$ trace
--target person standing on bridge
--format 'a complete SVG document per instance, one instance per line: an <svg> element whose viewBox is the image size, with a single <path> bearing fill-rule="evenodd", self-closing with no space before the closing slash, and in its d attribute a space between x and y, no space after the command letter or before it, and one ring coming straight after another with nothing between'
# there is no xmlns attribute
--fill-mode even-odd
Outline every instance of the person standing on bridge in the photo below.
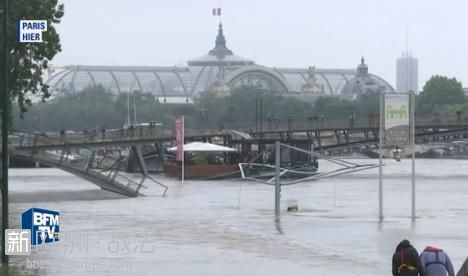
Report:
<svg viewBox="0 0 468 276"><path fill-rule="evenodd" d="M350 127L354 127L355 118L355 114L350 114L349 117L349 121Z"/></svg>
<svg viewBox="0 0 468 276"><path fill-rule="evenodd" d="M431 246L427 246L421 254L420 259L425 271L424 276L455 276L454 269L451 261L448 255L441 249Z"/></svg>
<svg viewBox="0 0 468 276"><path fill-rule="evenodd" d="M95 140L97 136L97 128L93 128L92 133L92 140Z"/></svg>
<svg viewBox="0 0 468 276"><path fill-rule="evenodd" d="M393 276L424 276L424 269L421 263L417 250L412 246L408 240L404 239L398 245L393 256L392 263L392 272Z"/></svg>
<svg viewBox="0 0 468 276"><path fill-rule="evenodd" d="M105 140L106 136L106 127L104 124L101 129L102 135L102 140Z"/></svg>
<svg viewBox="0 0 468 276"><path fill-rule="evenodd" d="M60 138L62 142L65 140L65 136L66 132L64 128L63 127L60 131Z"/></svg>

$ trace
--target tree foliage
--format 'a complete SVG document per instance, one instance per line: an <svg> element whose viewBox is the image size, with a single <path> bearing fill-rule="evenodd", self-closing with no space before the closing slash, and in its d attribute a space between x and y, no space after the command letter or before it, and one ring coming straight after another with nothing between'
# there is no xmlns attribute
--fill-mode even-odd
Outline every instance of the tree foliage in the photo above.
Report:
<svg viewBox="0 0 468 276"><path fill-rule="evenodd" d="M451 105L462 104L466 102L466 99L461 82L458 81L454 78L450 78L443 76L439 76L438 75L431 77L426 83L423 88L422 92L418 98L418 103L416 111L421 114L432 114L436 113L441 110L442 106Z"/></svg>
<svg viewBox="0 0 468 276"><path fill-rule="evenodd" d="M352 114L357 117L366 118L371 113L379 113L379 94L370 92L365 94L360 95L357 99L353 101L342 99L338 97L334 96L323 96L317 99L314 110L315 113L331 119L343 119L347 118Z"/></svg>
<svg viewBox="0 0 468 276"><path fill-rule="evenodd" d="M312 104L293 97L276 94L261 89L246 87L234 90L229 96L223 97L216 97L212 92L206 92L196 101L195 105L198 112L197 116L201 119L200 125L208 125L212 127L228 126L233 127L245 127L254 125L256 108L259 115L260 112L260 98L262 101L262 116L263 120L278 118L286 118L287 116L300 117L304 117L304 114L310 114L313 108ZM258 107L255 106L258 99Z"/></svg>
<svg viewBox="0 0 468 276"><path fill-rule="evenodd" d="M379 111L378 94L366 94L353 101L342 100L336 97L330 96L321 97L313 104L292 96L271 93L260 89L243 87L235 90L228 96L220 97L210 92L203 92L194 104L172 104L158 102L153 95L141 93L137 91L116 95L108 91L102 86L91 86L76 94L71 93L51 99L46 103L38 103L33 105L22 121L17 114L16 127L21 130L30 130L57 131L61 129L78 130L98 128L119 128L126 123L145 123L154 121L161 122L167 129L172 127L175 116L185 114L186 126L190 128L206 128L217 129L222 127L228 128L251 129L255 124L256 100L263 100L262 118L265 128L276 119L284 125L290 115L294 121L307 122L310 117L322 116L326 119L347 120L351 114L366 120L369 113ZM261 109L257 106L258 115Z"/></svg>
<svg viewBox="0 0 468 276"><path fill-rule="evenodd" d="M275 94L261 89L243 87L232 91L228 96L220 97L211 92L204 92L191 104L160 103L153 95L138 92L124 93L116 95L107 90L102 86L91 86L77 93L71 93L51 99L46 103L35 103L26 114L23 120L17 115L15 124L17 129L31 131L35 130L48 131L57 131L63 128L69 130L81 130L105 127L108 129L119 128L128 123L146 123L155 121L161 122L166 129L172 129L175 116L184 115L187 128L209 129L228 128L248 130L255 125L256 100L262 99L263 104L262 117L264 129L273 126L275 119L284 127L290 115L295 122L309 123L316 118L322 118L326 120L333 120L348 121L352 114L357 122L366 123L379 112L379 93L370 93L361 95L354 101L344 100L334 96L323 96L318 98L315 103L307 102L290 95ZM440 114L448 114L454 116L457 110L468 113L468 105L461 101L456 104L441 104L437 106Z"/></svg>
<svg viewBox="0 0 468 276"><path fill-rule="evenodd" d="M16 125L22 129L31 130L53 130L57 131L61 129L77 129L92 128L106 124L114 124L120 121L119 118L120 114L114 109L114 95L106 90L101 86L87 88L76 94L70 94L66 96L54 98L46 103L42 102L33 105L28 112L24 114L24 119L16 118ZM18 112L15 114L18 116Z"/></svg>
<svg viewBox="0 0 468 276"><path fill-rule="evenodd" d="M61 49L60 39L54 25L59 23L64 14L64 8L63 4L58 4L58 0L16 0L14 1L9 1L9 23L8 27L9 33L8 41L11 55L9 56L10 70L9 83L11 100L16 102L20 109L21 113L25 112L31 104L31 95L38 95L43 100L47 99L50 95L49 87L44 83L43 76L44 72L48 67L49 62ZM18 43L17 38L17 22L18 18L28 20L47 20L48 26L46 32L43 32L43 43Z"/></svg>

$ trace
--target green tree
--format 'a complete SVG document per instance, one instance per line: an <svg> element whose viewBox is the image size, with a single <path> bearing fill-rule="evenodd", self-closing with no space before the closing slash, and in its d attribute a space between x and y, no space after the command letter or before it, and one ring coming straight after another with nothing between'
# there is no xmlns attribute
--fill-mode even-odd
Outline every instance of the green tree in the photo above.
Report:
<svg viewBox="0 0 468 276"><path fill-rule="evenodd" d="M315 113L323 115L327 118L336 119L340 119L347 118L351 114L356 114L357 109L355 104L358 102L353 102L346 100L344 100L334 96L323 96L318 98L315 104Z"/></svg>
<svg viewBox="0 0 468 276"><path fill-rule="evenodd" d="M459 104L463 104L466 100L461 82L457 81L456 78L450 78L443 76L439 76L438 75L431 77L426 83L423 88L422 93L418 97L417 112L421 114L431 114L436 112L441 106L448 105Z"/></svg>
<svg viewBox="0 0 468 276"><path fill-rule="evenodd" d="M232 90L230 95L223 97L217 97L214 93L208 92L204 92L195 104L196 117L200 119L198 126L203 127L208 126L212 128L216 128L222 126L226 128L237 128L252 127L255 123L255 105L257 99L262 99L263 103L263 122L265 125L268 118L277 118L283 121L290 115L297 119L302 118L304 121L306 117L312 110L312 105L294 97L272 93L263 89L248 87L242 87L237 89Z"/></svg>
<svg viewBox="0 0 468 276"><path fill-rule="evenodd" d="M78 130L106 126L107 128L121 126L123 122L122 119L126 113L126 109L122 110L116 109L114 103L115 96L111 93L107 91L101 86L92 86L86 88L80 92L75 94L70 94L52 99L45 103L41 102L31 106L28 112L24 114L23 120L17 115L15 124L18 129L23 130L39 130L48 131L52 130L57 131L63 128L69 130Z"/></svg>
<svg viewBox="0 0 468 276"><path fill-rule="evenodd" d="M365 118L366 117L371 113L378 113L380 108L380 94L378 93L374 93L370 92L372 93L366 93L358 96L358 97L354 103L356 106L357 111L359 115Z"/></svg>
<svg viewBox="0 0 468 276"><path fill-rule="evenodd" d="M185 118L190 120L194 113L194 106L191 104L173 104L161 103L157 101L154 95L147 93L142 93L138 91L135 91L131 93L122 93L118 95L114 102L114 109L118 112L121 123L127 123L129 114L130 118L130 122L135 124L134 119L136 114L137 123L146 123L154 121L160 122L167 126L172 126L175 115L185 115L189 118Z"/></svg>
<svg viewBox="0 0 468 276"><path fill-rule="evenodd" d="M23 114L31 104L31 95L37 95L43 100L47 99L50 95L49 87L43 82L43 73L48 67L49 62L61 49L60 39L54 25L59 23L64 14L64 8L63 4L58 4L58 0L17 0L13 1L9 1L9 23L8 27L9 33L8 40L10 51L9 61L10 65L9 87L10 89L11 101L15 101ZM47 31L43 33L43 43L17 43L17 20L20 19L28 19L47 20L48 25Z"/></svg>
<svg viewBox="0 0 468 276"><path fill-rule="evenodd" d="M45 131L65 129L70 130L80 130L104 126L108 129L119 128L127 122L128 112L130 116L130 122L134 123L134 112L136 112L137 123L145 123L156 121L163 124L163 128L172 129L175 115L184 115L187 128L196 129L216 129L220 127L247 130L255 126L255 105L256 99L263 99L263 123L265 131L274 119L278 119L280 125L285 126L288 116L292 116L295 124L306 123L313 116L324 115L326 119L341 120L349 120L349 115L353 114L358 118L367 118L368 114L378 112L379 106L379 94L375 93L365 94L359 97L354 101L343 100L333 96L326 96L318 98L314 105L294 96L277 94L257 88L245 87L233 90L228 96L220 97L211 92L205 92L192 104L159 103L153 95L137 91L115 95L101 86L91 86L77 93L70 93L50 100L45 103L34 104L25 115L24 121L16 117L16 124L19 130L40 130Z"/></svg>

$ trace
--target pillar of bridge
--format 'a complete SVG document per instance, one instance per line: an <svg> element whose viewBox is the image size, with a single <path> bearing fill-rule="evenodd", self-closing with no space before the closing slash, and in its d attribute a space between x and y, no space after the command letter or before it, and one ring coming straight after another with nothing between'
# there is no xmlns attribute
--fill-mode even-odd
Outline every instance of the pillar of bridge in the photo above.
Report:
<svg viewBox="0 0 468 276"><path fill-rule="evenodd" d="M143 155L139 146L132 146L131 148L133 153L134 153L135 160L139 168L140 172L141 173L145 176L149 175L148 174L148 173L145 161L144 160Z"/></svg>
<svg viewBox="0 0 468 276"><path fill-rule="evenodd" d="M131 150L129 155L128 160L127 172L134 173L136 173L138 167L139 172L146 176L148 175L147 167L142 154L141 151L140 147L136 146L131 146Z"/></svg>
<svg viewBox="0 0 468 276"><path fill-rule="evenodd" d="M90 155L86 169L88 171L89 169L93 169L94 162L96 155L96 151L94 151L96 150L92 151L91 155Z"/></svg>

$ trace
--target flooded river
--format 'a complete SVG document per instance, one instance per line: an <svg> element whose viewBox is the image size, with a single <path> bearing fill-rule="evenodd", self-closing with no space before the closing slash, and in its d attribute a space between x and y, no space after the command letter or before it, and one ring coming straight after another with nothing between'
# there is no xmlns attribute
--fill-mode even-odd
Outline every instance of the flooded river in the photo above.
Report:
<svg viewBox="0 0 468 276"><path fill-rule="evenodd" d="M417 222L411 223L411 169L409 160L398 162L388 159L384 168L384 223L378 222L378 170L374 169L350 175L282 187L282 216L280 225L274 224L274 187L238 180L214 181L187 181L183 184L176 180L158 177L169 188L166 198L161 197L162 189L152 184L143 191L145 197L125 198L100 190L92 184L56 169L12 169L10 183L11 199L10 214L11 228L19 228L21 212L36 207L60 211L61 241L40 249L31 256L10 258L21 274L46 275L222 275L391 275L391 257L398 241L408 237L419 251L427 245L440 246L448 252L457 270L468 255L468 160L417 160ZM289 200L298 200L299 213L287 213L285 209ZM322 162L321 170L331 169L332 165ZM362 159L355 162L366 163L378 161Z"/></svg>

